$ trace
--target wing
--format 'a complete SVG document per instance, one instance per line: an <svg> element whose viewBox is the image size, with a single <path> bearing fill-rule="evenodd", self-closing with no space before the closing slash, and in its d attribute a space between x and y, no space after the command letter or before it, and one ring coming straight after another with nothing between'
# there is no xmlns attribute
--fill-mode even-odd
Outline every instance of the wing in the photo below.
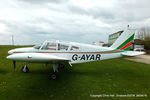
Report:
<svg viewBox="0 0 150 100"><path fill-rule="evenodd" d="M7 56L7 58L15 61L19 61L32 62L58 62L56 61L60 62L59 61L69 62L70 60L64 57L57 56L48 54L40 53L20 53L16 54L13 54L9 56Z"/></svg>
<svg viewBox="0 0 150 100"><path fill-rule="evenodd" d="M126 56L135 56L145 54L145 52L133 51L126 51L122 53L121 54L121 55Z"/></svg>

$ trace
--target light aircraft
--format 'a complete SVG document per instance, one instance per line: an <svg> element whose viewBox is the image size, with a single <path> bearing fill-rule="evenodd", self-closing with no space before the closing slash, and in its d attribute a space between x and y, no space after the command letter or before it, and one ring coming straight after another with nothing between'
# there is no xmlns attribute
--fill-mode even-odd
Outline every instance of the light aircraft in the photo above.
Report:
<svg viewBox="0 0 150 100"><path fill-rule="evenodd" d="M87 44L72 42L66 42L55 40L57 41L45 41L43 44L34 46L35 47L19 48L8 51L9 54L12 54L6 57L9 59L13 60L14 67L14 69L16 65L16 61L22 61L27 63L21 68L22 72L28 72L29 70L28 66L30 62L31 63L45 63L46 65L51 63L52 65L53 63L53 72L50 76L51 79L56 79L57 77L58 69L61 67L63 67L68 64L68 65L72 66L72 64L88 62L92 61L96 61L109 59L122 57L125 56L134 56L142 54L144 54L144 52L132 51L130 51L130 48L132 44L134 37L135 30L130 29L126 29L113 44L111 47L105 47Z"/></svg>

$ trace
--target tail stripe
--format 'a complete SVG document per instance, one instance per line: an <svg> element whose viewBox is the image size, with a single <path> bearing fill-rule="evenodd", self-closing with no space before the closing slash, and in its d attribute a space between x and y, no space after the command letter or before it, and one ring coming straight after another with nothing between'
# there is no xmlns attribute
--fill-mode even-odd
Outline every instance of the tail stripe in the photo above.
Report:
<svg viewBox="0 0 150 100"><path fill-rule="evenodd" d="M124 42L119 46L118 45L117 49L120 49L124 47L124 46L132 41L133 41L134 35L134 34L130 37ZM132 43L131 42L131 44L132 44Z"/></svg>
<svg viewBox="0 0 150 100"><path fill-rule="evenodd" d="M123 50L131 46L132 45L132 41L130 42L120 49L121 50Z"/></svg>

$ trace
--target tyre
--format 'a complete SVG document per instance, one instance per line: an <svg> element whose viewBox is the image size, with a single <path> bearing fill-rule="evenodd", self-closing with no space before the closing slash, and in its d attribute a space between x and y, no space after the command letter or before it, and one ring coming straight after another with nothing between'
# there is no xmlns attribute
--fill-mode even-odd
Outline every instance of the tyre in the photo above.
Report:
<svg viewBox="0 0 150 100"><path fill-rule="evenodd" d="M57 79L57 77L56 73L54 73L50 75L50 79L55 80Z"/></svg>

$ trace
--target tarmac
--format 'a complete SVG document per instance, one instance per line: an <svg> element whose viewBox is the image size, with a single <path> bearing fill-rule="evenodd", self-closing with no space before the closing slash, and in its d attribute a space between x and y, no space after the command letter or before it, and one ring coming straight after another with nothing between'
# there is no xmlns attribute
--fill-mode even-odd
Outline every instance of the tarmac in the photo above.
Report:
<svg viewBox="0 0 150 100"><path fill-rule="evenodd" d="M124 58L132 61L140 62L148 64L150 64L150 55L137 55L139 56L132 57L128 57Z"/></svg>

